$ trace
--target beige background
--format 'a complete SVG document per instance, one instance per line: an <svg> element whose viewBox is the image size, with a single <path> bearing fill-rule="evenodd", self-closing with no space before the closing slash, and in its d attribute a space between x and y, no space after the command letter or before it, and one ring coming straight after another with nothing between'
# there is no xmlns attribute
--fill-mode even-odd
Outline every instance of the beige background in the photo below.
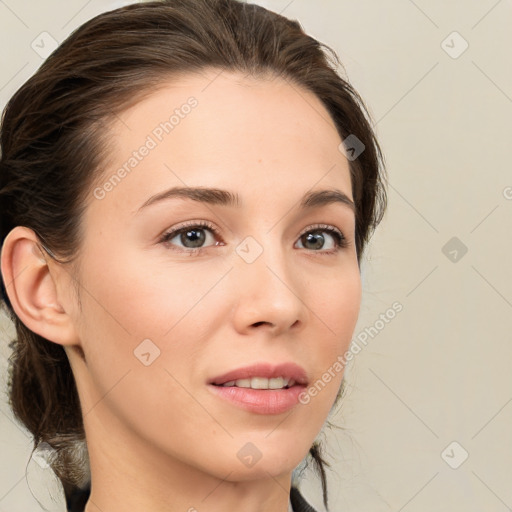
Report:
<svg viewBox="0 0 512 512"><path fill-rule="evenodd" d="M364 271L364 297L355 337L372 332L347 371L348 395L334 420L341 430L325 431L334 472L329 474L331 511L500 512L512 509L512 374L512 272L510 264L512 229L512 177L510 157L512 126L512 1L378 0L262 0L255 2L299 20L309 33L332 46L339 54L349 76L370 107L387 160L390 181L388 213L373 240ZM122 2L87 0L5 0L0 2L0 101L1 107L43 61L30 44L43 31L60 41L85 20ZM59 494L47 471L28 459L31 439L13 422L5 402L5 372L9 326L2 320L0 359L3 395L0 410L0 512L38 511L37 499L50 510L64 512L62 500L51 501L47 490ZM311 502L322 511L318 482L310 474L302 489ZM397 300L404 309L384 326L379 320Z"/></svg>

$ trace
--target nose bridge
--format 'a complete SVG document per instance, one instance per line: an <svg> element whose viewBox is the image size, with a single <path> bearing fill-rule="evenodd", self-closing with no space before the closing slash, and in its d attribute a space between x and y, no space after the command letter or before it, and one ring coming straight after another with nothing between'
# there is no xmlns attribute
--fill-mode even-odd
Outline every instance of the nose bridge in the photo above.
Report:
<svg viewBox="0 0 512 512"><path fill-rule="evenodd" d="M290 326L302 317L303 304L298 287L298 279L294 279L294 272L290 267L292 259L282 243L277 230L268 232L262 229L259 234L249 235L236 247L235 270L234 275L239 304L241 308L251 312L250 322L269 322L275 325L281 324Z"/></svg>

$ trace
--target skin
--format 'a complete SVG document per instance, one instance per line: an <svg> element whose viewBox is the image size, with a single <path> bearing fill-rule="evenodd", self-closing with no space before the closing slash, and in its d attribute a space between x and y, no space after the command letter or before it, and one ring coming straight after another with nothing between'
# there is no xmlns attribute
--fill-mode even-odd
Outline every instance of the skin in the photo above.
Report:
<svg viewBox="0 0 512 512"><path fill-rule="evenodd" d="M335 203L300 211L297 204L305 192L335 187L352 199L348 161L338 148L341 140L328 113L316 96L279 78L253 78L230 72L209 71L172 80L122 113L111 127L111 158L104 172L104 182L142 145L154 128L193 95L199 103L128 175L100 200L90 194L82 224L84 236L76 266L62 266L38 250L33 231L18 226L7 236L2 253L2 270L15 311L29 328L65 348L77 382L91 462L92 492L85 511L206 511L287 512L292 471L307 453L331 409L342 380L342 370L307 404L298 404L289 412L266 415L246 411L213 395L206 385L208 379L251 363L293 361L304 368L312 384L348 349L360 309L361 283L354 242L355 215L347 205ZM207 204L180 197L162 201L138 211L148 198L174 186L219 187L240 194L242 208ZM207 220L219 230L219 236L205 229L204 252L190 257L179 236L164 245L159 236L184 222ZM341 229L349 245L333 254L325 253L336 246L334 237L324 230L324 245L307 244L300 235L306 228L321 223ZM249 264L235 250L248 235L257 241L263 252ZM133 354L144 339L149 339L161 352L147 367ZM262 455L251 468L241 463L236 453L250 441ZM81 307L74 291L72 275L77 282Z"/></svg>

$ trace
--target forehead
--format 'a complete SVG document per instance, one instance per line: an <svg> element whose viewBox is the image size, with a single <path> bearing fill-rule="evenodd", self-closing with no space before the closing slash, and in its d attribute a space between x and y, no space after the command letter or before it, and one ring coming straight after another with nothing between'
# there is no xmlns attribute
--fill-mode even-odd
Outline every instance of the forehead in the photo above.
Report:
<svg viewBox="0 0 512 512"><path fill-rule="evenodd" d="M311 92L282 78L244 76L239 73L213 71L191 74L163 83L149 95L119 115L110 130L111 160L99 183L105 183L117 173L123 175L109 189L109 197L112 201L123 189L123 202L134 208L138 200L171 186L205 186L231 188L239 191L244 196L243 190L264 194L274 191L285 191L288 195L300 194L316 185L336 186L351 197L349 163L339 148L341 140L332 119L320 100Z"/></svg>

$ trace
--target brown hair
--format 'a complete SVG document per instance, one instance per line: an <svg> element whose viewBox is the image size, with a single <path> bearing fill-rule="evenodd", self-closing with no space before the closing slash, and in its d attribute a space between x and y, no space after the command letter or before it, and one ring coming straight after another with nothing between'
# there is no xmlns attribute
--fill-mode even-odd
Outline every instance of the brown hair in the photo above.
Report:
<svg viewBox="0 0 512 512"><path fill-rule="evenodd" d="M31 228L50 255L72 262L81 242L80 221L91 188L108 155L108 125L118 114L163 82L183 74L208 68L243 72L257 77L267 75L279 76L314 93L328 110L342 140L353 134L364 146L364 151L355 159L349 158L352 190L356 208L356 246L358 262L373 231L382 219L387 201L384 180L383 157L370 123L366 106L349 82L338 74L339 59L332 49L304 33L299 23L255 5L234 0L166 0L127 6L95 17L73 32L11 98L5 109L1 129L0 192L0 242L17 225ZM74 450L85 438L78 395L73 375L64 349L29 330L14 313L2 281L2 295L16 329L17 339L13 340L9 371L9 399L14 415L34 435L34 449L44 441L57 451L51 465L62 483L67 496L82 481L86 460ZM326 477L320 447L316 442L309 450L321 477L324 502L327 508Z"/></svg>

